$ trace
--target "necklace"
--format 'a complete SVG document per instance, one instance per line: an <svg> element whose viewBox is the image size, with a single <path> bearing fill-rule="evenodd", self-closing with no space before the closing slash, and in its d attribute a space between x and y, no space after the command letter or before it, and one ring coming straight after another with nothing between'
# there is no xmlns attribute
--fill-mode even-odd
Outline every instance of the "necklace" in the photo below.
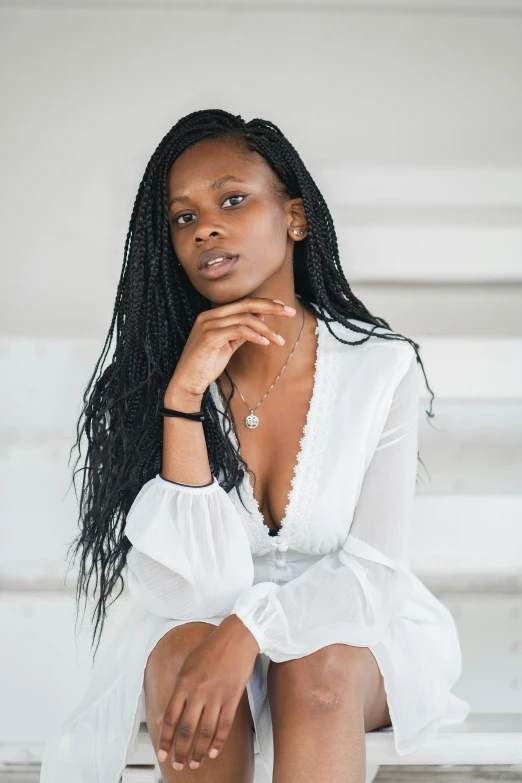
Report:
<svg viewBox="0 0 522 783"><path fill-rule="evenodd" d="M276 378L269 389L255 407L255 408L251 410L239 389L235 383L234 384L237 389L239 394L250 412L245 419L246 426L250 429L254 429L258 427L259 423L259 418L253 413L261 404L267 396L283 372L291 358L295 350L300 339L304 324L304 320L305 308L303 307L302 325L296 342L287 360Z"/></svg>

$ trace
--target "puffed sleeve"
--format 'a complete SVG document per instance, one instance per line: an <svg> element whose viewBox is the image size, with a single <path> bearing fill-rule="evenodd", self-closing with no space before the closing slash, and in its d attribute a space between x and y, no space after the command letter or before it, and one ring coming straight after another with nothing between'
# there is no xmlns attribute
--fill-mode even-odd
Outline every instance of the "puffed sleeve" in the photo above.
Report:
<svg viewBox="0 0 522 783"><path fill-rule="evenodd" d="M376 445L364 474L349 533L341 548L324 556L295 579L280 585L270 582L260 582L246 590L238 597L232 611L240 618L257 640L261 652L276 662L302 657L330 644L341 643L357 646L367 646L380 641L390 620L412 588L413 575L408 569L409 530L416 476L418 432L419 387L414 349L402 363L390 395L391 405L384 414L384 427L375 439Z"/></svg>
<svg viewBox="0 0 522 783"><path fill-rule="evenodd" d="M125 533L132 545L127 555L127 586L132 597L141 602L154 614L170 619L195 620L227 615L239 594L253 584L254 568L248 540L239 516L229 496L214 477L210 484L199 486L171 482L158 475L142 487L127 515Z"/></svg>

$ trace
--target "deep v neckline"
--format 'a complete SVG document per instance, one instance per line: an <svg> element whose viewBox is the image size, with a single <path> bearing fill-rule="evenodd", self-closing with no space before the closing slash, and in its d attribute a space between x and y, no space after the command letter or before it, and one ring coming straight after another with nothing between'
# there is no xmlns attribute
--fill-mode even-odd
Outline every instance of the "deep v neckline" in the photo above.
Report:
<svg viewBox="0 0 522 783"><path fill-rule="evenodd" d="M245 472L242 483L246 498L252 517L244 508L235 490L231 492L230 496L245 524L255 550L265 550L272 547L274 539L298 545L303 540L306 526L303 522L310 508L317 487L319 462L321 462L325 443L327 426L332 410L337 378L336 367L336 352L327 350L327 337L331 335L324 321L318 318L314 334L318 336L314 366L313 387L305 422L300 440L284 514L277 535L271 535L263 514L255 497L249 474ZM215 380L210 386L211 394L220 411L225 411ZM228 435L237 451L238 443L231 427Z"/></svg>

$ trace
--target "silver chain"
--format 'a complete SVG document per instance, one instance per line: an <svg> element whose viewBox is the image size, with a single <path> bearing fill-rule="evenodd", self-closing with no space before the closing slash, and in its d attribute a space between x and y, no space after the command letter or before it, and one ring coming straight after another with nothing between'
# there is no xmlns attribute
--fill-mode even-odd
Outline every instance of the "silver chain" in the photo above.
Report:
<svg viewBox="0 0 522 783"><path fill-rule="evenodd" d="M250 412L248 416L245 419L245 424L249 429L253 429L257 427L259 423L259 418L254 415L254 411L258 408L270 392L288 364L297 346L302 333L305 317L305 308L303 307L302 325L297 339L291 352L278 375L268 390L255 407L254 409L250 409L245 399L236 384L234 384L239 394Z"/></svg>

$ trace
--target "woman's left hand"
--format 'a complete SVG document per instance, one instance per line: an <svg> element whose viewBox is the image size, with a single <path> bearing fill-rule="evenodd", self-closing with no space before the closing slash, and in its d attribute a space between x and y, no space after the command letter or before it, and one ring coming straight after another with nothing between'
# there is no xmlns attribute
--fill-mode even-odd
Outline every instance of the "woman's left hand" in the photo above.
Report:
<svg viewBox="0 0 522 783"><path fill-rule="evenodd" d="M206 754L211 758L215 758L226 742L232 726L237 708L252 672L259 646L253 635L236 615L228 615L214 631L187 656L179 672L175 689L163 714L158 718L161 728L157 752L159 762L166 761L172 748L172 762L175 770L181 770L190 760L190 768L197 768ZM195 737L201 717L201 724L197 738ZM194 751L189 754L195 741Z"/></svg>

